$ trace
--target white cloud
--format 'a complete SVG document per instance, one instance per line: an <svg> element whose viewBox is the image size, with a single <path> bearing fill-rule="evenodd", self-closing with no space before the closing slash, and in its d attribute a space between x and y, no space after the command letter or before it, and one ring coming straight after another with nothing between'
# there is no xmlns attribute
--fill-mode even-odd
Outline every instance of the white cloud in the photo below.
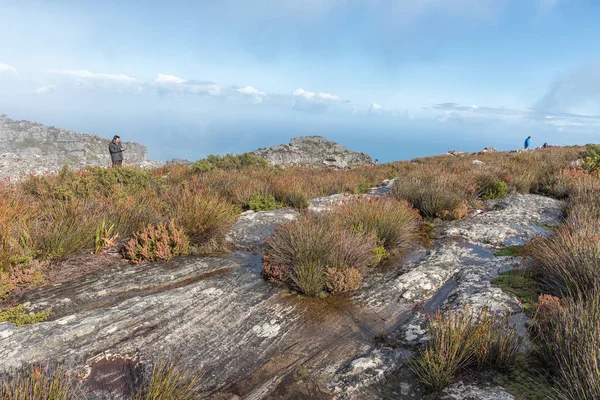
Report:
<svg viewBox="0 0 600 400"><path fill-rule="evenodd" d="M177 95L192 94L197 95L220 96L223 91L222 87L212 82L191 80L187 80L174 75L159 73L151 84L156 87L158 86L157 92L161 95Z"/></svg>
<svg viewBox="0 0 600 400"><path fill-rule="evenodd" d="M11 73L17 75L18 75L18 73L17 69L7 64L0 63L0 74L5 73Z"/></svg>
<svg viewBox="0 0 600 400"><path fill-rule="evenodd" d="M128 83L132 83L136 81L136 79L122 74L98 73L94 73L87 70L62 70L57 73L64 75L71 76L75 78L87 80L102 81L110 81Z"/></svg>
<svg viewBox="0 0 600 400"><path fill-rule="evenodd" d="M262 92L251 86L247 86L242 88L237 89L238 92L243 94L252 95L263 96L267 94L263 92Z"/></svg>
<svg viewBox="0 0 600 400"><path fill-rule="evenodd" d="M247 87L239 88L238 87L237 92L243 94L241 95L250 96L252 99L253 103L258 104L264 103L262 98L266 96L266 92L262 92L255 88L251 86L245 86Z"/></svg>
<svg viewBox="0 0 600 400"><path fill-rule="evenodd" d="M182 84L187 82L187 81L179 77L173 75L167 74L158 73L155 82L160 83L173 83Z"/></svg>
<svg viewBox="0 0 600 400"><path fill-rule="evenodd" d="M376 103L372 103L371 107L369 108L369 112L377 112L383 110L383 107L380 105Z"/></svg>
<svg viewBox="0 0 600 400"><path fill-rule="evenodd" d="M425 109L436 112L435 118L442 122L455 121L488 121L534 125L548 125L560 128L566 128L564 127L587 129L600 127L600 116L596 115L585 115L573 113L557 112L549 112L533 109L512 109L478 106L480 107L464 106L454 103L441 103Z"/></svg>
<svg viewBox="0 0 600 400"><path fill-rule="evenodd" d="M329 93L319 92L318 94L314 92L305 91L304 89L300 88L293 91L293 96L300 97L306 100L318 102L321 101L325 102L328 101L336 102L340 100L339 96L330 94Z"/></svg>
<svg viewBox="0 0 600 400"><path fill-rule="evenodd" d="M319 113L327 111L332 107L341 105L339 96L330 94L329 93L319 92L319 93L307 91L301 88L300 88L293 91L294 105L292 109L314 113Z"/></svg>
<svg viewBox="0 0 600 400"><path fill-rule="evenodd" d="M55 86L51 85L45 85L35 89L33 92L35 94L45 94L50 93L55 91Z"/></svg>

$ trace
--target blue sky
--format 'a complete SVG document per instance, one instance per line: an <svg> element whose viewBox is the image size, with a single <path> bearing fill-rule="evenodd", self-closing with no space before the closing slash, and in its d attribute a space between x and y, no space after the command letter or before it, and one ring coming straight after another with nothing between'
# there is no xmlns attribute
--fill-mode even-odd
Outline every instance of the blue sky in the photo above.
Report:
<svg viewBox="0 0 600 400"><path fill-rule="evenodd" d="M0 0L0 111L15 119L26 119L108 137L114 134L148 145L151 158L166 160L174 157L197 159L211 153L241 152L286 142L294 135L320 134L385 161L441 153L449 149L476 150L486 146L508 149L521 147L524 136L533 135L533 145L600 142L600 2L592 0L325 0L72 1L24 1Z"/></svg>

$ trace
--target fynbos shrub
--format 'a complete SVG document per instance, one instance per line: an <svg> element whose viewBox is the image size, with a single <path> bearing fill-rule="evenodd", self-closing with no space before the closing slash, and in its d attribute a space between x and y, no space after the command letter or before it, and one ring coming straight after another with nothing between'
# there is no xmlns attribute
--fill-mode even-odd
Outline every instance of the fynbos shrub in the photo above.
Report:
<svg viewBox="0 0 600 400"><path fill-rule="evenodd" d="M375 234L379 245L387 252L405 251L416 238L420 220L418 213L406 202L400 202L391 198L359 198L347 202L334 209L333 218L337 219L342 227L359 234ZM383 258L380 251L378 255L378 263Z"/></svg>
<svg viewBox="0 0 600 400"><path fill-rule="evenodd" d="M303 214L296 221L280 226L267 242L268 246L265 252L263 272L268 279L274 276L271 271L276 265L286 269L286 282L294 288L308 295L316 295L325 289L326 283L326 274L328 267L342 272L350 268L361 270L372 264L375 258L372 250L376 245L376 237L371 234L354 234L340 227L335 220L326 215L322 216L307 214Z"/></svg>
<svg viewBox="0 0 600 400"><path fill-rule="evenodd" d="M132 239L124 246L123 253L124 257L135 263L140 263L149 261L168 260L176 256L189 254L189 240L184 231L181 227L175 225L172 220L167 224L163 223L156 225L149 225L142 231L134 234Z"/></svg>
<svg viewBox="0 0 600 400"><path fill-rule="evenodd" d="M487 200L498 199L503 197L507 194L508 186L506 182L502 181L495 181L488 185L481 197Z"/></svg>

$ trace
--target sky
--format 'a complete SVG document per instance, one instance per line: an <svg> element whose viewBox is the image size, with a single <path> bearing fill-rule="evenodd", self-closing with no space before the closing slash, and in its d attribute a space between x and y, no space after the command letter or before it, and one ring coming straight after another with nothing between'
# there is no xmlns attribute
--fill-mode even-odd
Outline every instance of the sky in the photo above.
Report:
<svg viewBox="0 0 600 400"><path fill-rule="evenodd" d="M532 145L600 143L600 0L194 0L48 1L0 0L0 112L14 119L24 119L110 138L117 133L126 141L136 141L148 146L150 159L184 158L194 160L213 154L237 153L288 142L295 135L321 135L385 162L442 153L450 149L474 151L490 146L503 150L521 148L525 137L532 135Z"/></svg>

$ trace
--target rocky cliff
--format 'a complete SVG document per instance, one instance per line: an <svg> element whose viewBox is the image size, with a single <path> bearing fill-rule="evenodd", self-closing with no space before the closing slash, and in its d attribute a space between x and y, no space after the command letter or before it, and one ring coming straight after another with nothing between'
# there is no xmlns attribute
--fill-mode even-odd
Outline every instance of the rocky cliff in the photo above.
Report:
<svg viewBox="0 0 600 400"><path fill-rule="evenodd" d="M346 168L356 165L372 163L372 159L368 154L360 152L354 152L339 144L328 140L324 137L320 136L303 136L292 138L291 143L256 150L251 153L257 156L263 158L274 164L285 165L330 166L338 168Z"/></svg>
<svg viewBox="0 0 600 400"><path fill-rule="evenodd" d="M0 114L0 179L15 178L31 173L38 174L55 171L59 169L66 164L75 169L87 166L110 166L110 157L108 151L109 140L93 135L75 132L24 120L18 121L9 119L5 114ZM125 163L130 165L145 166L152 166L158 163L147 161L147 148L137 143L129 142L124 142L126 149Z"/></svg>

